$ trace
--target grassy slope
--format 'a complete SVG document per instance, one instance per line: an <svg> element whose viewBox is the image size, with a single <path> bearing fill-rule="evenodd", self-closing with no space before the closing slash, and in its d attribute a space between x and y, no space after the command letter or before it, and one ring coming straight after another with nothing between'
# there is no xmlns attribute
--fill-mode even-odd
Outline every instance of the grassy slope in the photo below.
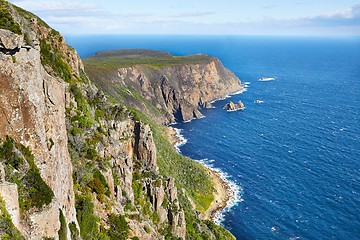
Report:
<svg viewBox="0 0 360 240"><path fill-rule="evenodd" d="M166 66L172 66L188 64L192 64L209 63L213 58L205 55L197 54L199 55L177 56L173 56L165 52L161 52L148 50L120 50L116 51L108 51L102 52L90 57L83 59L84 64L91 67L102 68L112 68L127 67L137 65L145 65L157 69Z"/></svg>

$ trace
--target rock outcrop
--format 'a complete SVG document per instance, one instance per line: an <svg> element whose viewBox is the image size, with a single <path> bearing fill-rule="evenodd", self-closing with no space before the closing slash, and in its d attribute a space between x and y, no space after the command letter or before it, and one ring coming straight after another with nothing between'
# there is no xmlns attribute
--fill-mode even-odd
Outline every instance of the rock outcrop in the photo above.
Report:
<svg viewBox="0 0 360 240"><path fill-rule="evenodd" d="M224 110L231 111L243 110L245 107L245 106L240 99L236 104L234 102L230 101L223 107Z"/></svg>
<svg viewBox="0 0 360 240"><path fill-rule="evenodd" d="M202 55L189 56L181 57L183 62L168 65L152 66L152 61L157 64L157 58L153 56L158 54L160 58L166 57L170 60L179 58L166 53L146 50L141 56L150 62L146 64L138 64L127 67L106 67L106 72L104 72L104 67L101 62L97 62L97 60L109 58L127 59L134 52L127 50L121 51L101 52L89 58L85 59L85 66L90 78L99 85L105 88L104 90L115 95L119 94L116 89L124 91L124 87L128 88L129 98L131 98L131 102L124 100L127 103L155 117L158 122L163 123L171 123L179 121L185 121L201 117L202 115L199 109L204 108L212 108L210 102L226 95L235 93L244 90L243 86L238 78L230 71L223 66L219 59ZM131 97L134 93L142 96L143 101L137 100ZM159 115L153 113L157 111L161 111ZM197 62L193 62L197 58L201 59ZM110 84L114 89L108 89ZM151 54L150 60L146 57ZM133 50L138 54L139 50Z"/></svg>

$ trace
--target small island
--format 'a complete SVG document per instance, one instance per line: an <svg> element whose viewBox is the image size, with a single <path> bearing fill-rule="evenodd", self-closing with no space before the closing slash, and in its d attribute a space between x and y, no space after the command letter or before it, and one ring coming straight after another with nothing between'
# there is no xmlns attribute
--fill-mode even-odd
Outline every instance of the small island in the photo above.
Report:
<svg viewBox="0 0 360 240"><path fill-rule="evenodd" d="M234 102L230 101L223 107L224 110L231 111L235 111L242 110L246 107L245 106L240 99L236 104Z"/></svg>

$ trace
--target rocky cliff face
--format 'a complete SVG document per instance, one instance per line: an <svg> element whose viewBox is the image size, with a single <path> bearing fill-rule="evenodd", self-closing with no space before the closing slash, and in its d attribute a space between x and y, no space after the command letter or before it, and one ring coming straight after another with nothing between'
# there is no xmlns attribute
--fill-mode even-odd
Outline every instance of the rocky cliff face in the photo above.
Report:
<svg viewBox="0 0 360 240"><path fill-rule="evenodd" d="M22 30L21 34L0 28L0 138L5 148L7 136L31 151L34 157L34 163L46 185L50 187L53 194L51 202L42 206L21 209L19 190L23 182L18 185L12 182L12 177L15 173L29 168L29 165L16 167L7 154L21 151L14 145L1 156L0 169L1 175L0 194L15 226L26 239L40 239L48 237L58 239L77 239L77 231L84 239L88 238L80 232L87 228L81 220L78 224L80 209L75 202L75 194L80 199L92 189L91 199L93 208L93 215L101 218L100 224L108 228L110 223L108 222L109 214L121 214L130 213L140 215L142 219L127 219L130 230L129 236L137 236L143 239L161 238L160 231L163 227L157 227L155 222L146 218L153 211L159 215L160 223L171 226L173 235L185 239L185 216L179 205L173 180L160 178L156 161L156 150L150 127L132 119L125 108L120 114L121 118L114 117L118 112L109 106L113 111L94 120L95 106L87 105L97 93L96 87L92 86L84 75L81 61L75 51L67 46L62 36L48 27L36 17L5 2L1 2ZM92 181L84 186L73 186L73 176L78 180L85 180L83 174L87 175L93 172ZM104 185L109 193L101 193L95 175L105 179ZM102 141L89 143L89 136L95 136ZM134 182L142 186L134 196ZM97 99L102 106L106 106L106 98ZM86 117L90 124L82 125L78 123ZM86 171L81 171L83 164L92 166ZM141 212L147 202L148 213ZM60 215L64 216L65 226L61 221ZM18 154L17 158L26 159L22 154ZM24 172L20 180L27 178ZM68 132L75 129L82 132ZM86 155L81 155L85 147ZM138 179L132 179L135 173ZM69 154L69 149L76 154ZM77 156L83 158L73 160ZM95 231L91 237L96 237ZM96 231L100 231L96 225Z"/></svg>
<svg viewBox="0 0 360 240"><path fill-rule="evenodd" d="M218 99L226 95L235 93L244 90L243 86L238 78L230 71L223 66L219 59L202 55L196 55L201 59L200 63L187 61L187 57L183 57L183 62L160 66L159 65L153 66L151 63L157 64L158 58L151 56L150 60L146 59L146 64L134 64L128 67L116 67L116 62L106 69L106 74L103 70L107 59L126 59L132 53L128 50L125 55L123 51L113 51L105 54L98 54L85 61L85 65L90 78L99 84L100 86L109 85L121 87L130 87L130 95L132 90L141 95L145 102L151 103L152 107L132 99L133 106L142 110L150 114L156 109L163 111L160 116L152 115L157 118L158 122L167 123L172 123L178 121L185 121L203 116L198 109L211 107L211 101ZM151 54L155 54L154 51L146 51L141 57ZM113 92L116 96L116 91L112 90L107 92ZM164 53L158 52L163 58ZM168 58L177 58L169 55ZM134 50L137 54L139 50Z"/></svg>
<svg viewBox="0 0 360 240"><path fill-rule="evenodd" d="M48 74L41 63L40 54L39 38L49 35L49 30L37 25L37 19L33 17L28 29L24 29L24 35L19 35L6 30L0 29L0 135L3 140L7 135L30 148L35 156L35 163L40 170L41 176L53 191L54 197L51 204L41 211L30 214L28 223L18 224L19 229L26 238L35 239L46 236L55 236L60 227L59 220L59 208L63 211L67 222L73 222L77 223L76 216L72 176L72 167L67 146L67 134L65 120L65 100L67 84L63 80ZM23 25L28 23L14 9L10 8L16 21ZM7 205L16 199L5 200ZM26 33L27 38L28 42L23 39ZM20 212L14 215L20 216Z"/></svg>
<svg viewBox="0 0 360 240"><path fill-rule="evenodd" d="M138 116L136 111L123 105L109 102L106 96L90 82L84 71L82 63L75 50L68 46L61 35L31 13L0 0L0 11L8 20L4 25L0 25L0 206L0 238L9 239L125 239L129 238L150 239L168 239L201 236L211 240L221 235L225 239L233 239L230 233L210 222L201 221L189 202L189 196L196 196L199 184L205 186L203 181L192 184L190 180L186 181L179 192L177 185L182 181L170 176L183 176L185 165L197 179L205 179L208 197L213 197L211 183L202 167L189 159L182 163L182 159L164 137L159 137L159 125L151 125ZM146 94L163 96L162 101L157 103L168 113L170 121L174 120L178 111L182 120L190 118L188 111L197 111L198 100L204 103L210 101L203 93L186 95L185 85L178 86L173 83L179 80L176 76L183 74L194 74L196 79L203 77L215 84L208 89L217 89L215 81L220 81L220 75L212 76L219 63L208 63L204 74L196 75L204 67L188 66L188 70L165 69L160 78L162 85L156 86L141 72L136 81L126 79L126 91L135 96L153 101L151 97L139 96L129 88L141 86L148 90L155 86L160 88ZM165 176L164 168L179 168L180 175ZM135 74L136 68L124 68L118 71L118 78L128 79L119 73L126 70L131 76ZM234 89L241 89L241 85L234 84ZM189 98L186 102L181 94ZM222 86L216 92L224 91ZM173 79L169 74L175 74ZM188 82L193 78L188 76Z"/></svg>

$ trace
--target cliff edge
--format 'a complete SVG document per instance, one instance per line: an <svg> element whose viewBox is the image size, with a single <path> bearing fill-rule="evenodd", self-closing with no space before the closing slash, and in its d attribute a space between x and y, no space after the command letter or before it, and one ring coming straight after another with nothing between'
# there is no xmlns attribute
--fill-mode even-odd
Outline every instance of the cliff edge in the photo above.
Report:
<svg viewBox="0 0 360 240"><path fill-rule="evenodd" d="M141 49L135 49L131 50L121 50L100 52L84 59L85 67L86 71L91 79L107 93L116 98L121 97L123 102L149 114L155 118L159 123L171 123L191 120L195 118L203 117L199 110L202 108L211 108L211 101L218 99L226 95L240 92L244 90L243 86L238 78L230 71L223 66L219 59L202 54L183 56L174 56L165 52Z"/></svg>

